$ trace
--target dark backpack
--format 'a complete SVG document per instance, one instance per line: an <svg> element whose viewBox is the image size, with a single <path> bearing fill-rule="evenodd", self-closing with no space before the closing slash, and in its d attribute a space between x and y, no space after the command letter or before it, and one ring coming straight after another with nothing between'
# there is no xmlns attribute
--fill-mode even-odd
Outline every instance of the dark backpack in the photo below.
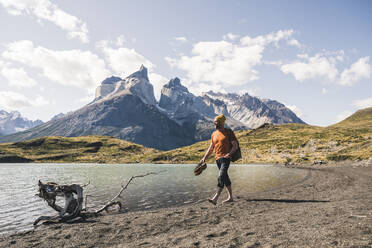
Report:
<svg viewBox="0 0 372 248"><path fill-rule="evenodd" d="M238 140L236 140L238 144L238 149L232 154L231 155L231 159L229 159L233 162L234 162L242 158L241 153L240 145L239 144ZM233 131L230 129L228 129L230 133L229 137L231 137ZM232 145L230 141L230 145L232 148Z"/></svg>

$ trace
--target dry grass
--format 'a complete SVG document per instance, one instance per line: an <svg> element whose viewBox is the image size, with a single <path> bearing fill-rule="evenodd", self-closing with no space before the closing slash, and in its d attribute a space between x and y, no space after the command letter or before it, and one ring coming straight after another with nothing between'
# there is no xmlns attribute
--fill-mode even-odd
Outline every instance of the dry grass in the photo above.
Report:
<svg viewBox="0 0 372 248"><path fill-rule="evenodd" d="M328 127L320 127L301 124L270 125L266 124L254 130L237 132L236 135L240 143L243 158L238 163L312 163L316 161L366 160L372 158L372 108L367 108L358 112L341 122ZM160 152L152 155L152 158L159 162L172 162L193 163L198 162L205 152L209 145L209 141L204 141L185 147L165 152ZM209 162L214 162L211 157Z"/></svg>
<svg viewBox="0 0 372 248"><path fill-rule="evenodd" d="M241 147L243 157L238 163L312 163L316 161L367 160L372 158L372 108L367 108L358 112L341 122L328 127L320 127L301 124L272 125L266 124L254 130L235 132ZM84 137L45 137L22 142L0 144L0 155L5 156L13 155L31 160L35 162L110 163L196 163L201 159L209 145L209 141L199 142L189 146L167 151L160 151L108 136L86 136ZM208 162L213 163L215 158L211 157Z"/></svg>
<svg viewBox="0 0 372 248"><path fill-rule="evenodd" d="M44 137L22 142L0 144L0 154L7 156L14 155L31 160L35 162L52 162L56 163L60 162L87 163L120 163L145 162L141 160L146 154L156 152L156 150L152 149L116 138L105 136L62 137L57 136L52 136L48 137Z"/></svg>

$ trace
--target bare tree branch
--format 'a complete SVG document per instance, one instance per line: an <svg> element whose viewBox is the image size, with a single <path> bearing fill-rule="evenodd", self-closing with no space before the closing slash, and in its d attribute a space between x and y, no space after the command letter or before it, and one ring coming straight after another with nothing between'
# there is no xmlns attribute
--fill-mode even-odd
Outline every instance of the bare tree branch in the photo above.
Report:
<svg viewBox="0 0 372 248"><path fill-rule="evenodd" d="M87 184L80 186L83 188L89 185L90 185L90 180Z"/></svg>
<svg viewBox="0 0 372 248"><path fill-rule="evenodd" d="M125 186L122 186L122 187L118 194L111 199L108 203L99 209L94 212L97 214L105 210L109 207L115 205L119 205L119 210L121 210L122 205L120 201L114 201L118 198L119 198L122 193L128 186L132 181L132 180L136 178L143 177L150 175L156 175L159 173L150 172L142 175L140 175L132 176L128 181Z"/></svg>

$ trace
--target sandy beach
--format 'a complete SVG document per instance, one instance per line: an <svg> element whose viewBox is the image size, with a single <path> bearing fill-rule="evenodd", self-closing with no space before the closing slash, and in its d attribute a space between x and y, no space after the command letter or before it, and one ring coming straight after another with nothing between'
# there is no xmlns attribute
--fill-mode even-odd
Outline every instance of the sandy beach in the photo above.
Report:
<svg viewBox="0 0 372 248"><path fill-rule="evenodd" d="M255 193L246 193L238 188L238 184L234 186L235 199L233 203L218 203L216 207L206 201L201 203L174 208L161 209L153 211L132 212L117 214L112 214L90 219L85 222L48 224L43 225L32 231L0 237L0 247L372 247L372 165L365 163L344 163L331 165L303 166L303 170L308 170L308 176L302 181L292 185L265 192ZM220 202L227 196L225 191L221 197Z"/></svg>

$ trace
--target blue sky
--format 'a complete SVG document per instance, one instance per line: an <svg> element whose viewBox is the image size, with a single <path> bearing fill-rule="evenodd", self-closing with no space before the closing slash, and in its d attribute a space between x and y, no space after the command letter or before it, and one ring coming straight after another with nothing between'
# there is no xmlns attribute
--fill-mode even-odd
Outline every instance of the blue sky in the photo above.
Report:
<svg viewBox="0 0 372 248"><path fill-rule="evenodd" d="M149 69L149 76L155 90L155 95L159 97L161 87L176 75L190 91L197 95L209 90L242 93L247 92L258 97L274 99L286 104L306 122L313 125L327 126L335 123L361 108L372 106L372 33L372 1L361 1L208 1L150 1L46 0L0 0L0 109L20 111L26 118L47 121L56 114L78 109L93 100L96 88L104 78L112 75L125 76L135 71L143 62Z"/></svg>

